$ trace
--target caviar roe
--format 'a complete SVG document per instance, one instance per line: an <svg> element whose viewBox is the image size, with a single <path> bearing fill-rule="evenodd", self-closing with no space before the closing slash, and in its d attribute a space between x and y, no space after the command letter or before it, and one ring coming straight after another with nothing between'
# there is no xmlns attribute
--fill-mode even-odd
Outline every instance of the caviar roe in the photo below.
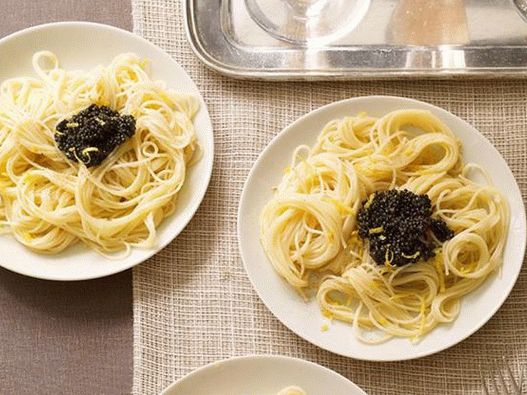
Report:
<svg viewBox="0 0 527 395"><path fill-rule="evenodd" d="M55 140L59 149L65 154L67 158L73 161L81 162L88 166L94 166L98 165L117 147L135 134L135 119L130 115L122 115L108 107L93 104L68 119L62 120L56 127Z"/></svg>
<svg viewBox="0 0 527 395"><path fill-rule="evenodd" d="M421 260L426 261L435 255L434 250L443 242L453 237L454 234L443 220L431 218L432 208L430 198L426 195L419 195L407 190L389 190L372 194L368 200L363 202L363 205L358 214L359 237L369 240L369 246L370 254L376 263L381 265L385 264L399 266L417 262Z"/></svg>

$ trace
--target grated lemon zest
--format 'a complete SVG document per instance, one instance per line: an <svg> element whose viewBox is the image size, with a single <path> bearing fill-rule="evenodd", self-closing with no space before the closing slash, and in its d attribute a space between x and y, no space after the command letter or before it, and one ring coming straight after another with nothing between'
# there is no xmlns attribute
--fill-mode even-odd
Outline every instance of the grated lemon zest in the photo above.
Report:
<svg viewBox="0 0 527 395"><path fill-rule="evenodd" d="M440 286L440 290L441 292L445 292L446 289L445 282L444 274L441 266L441 262L440 255L437 255L435 261L435 267L438 274Z"/></svg>
<svg viewBox="0 0 527 395"><path fill-rule="evenodd" d="M393 268L393 265L390 263L392 263L394 258L394 254L392 250L387 249L385 253L385 265L389 267L389 268ZM389 255L390 253L391 255L391 256Z"/></svg>
<svg viewBox="0 0 527 395"><path fill-rule="evenodd" d="M417 251L417 252L411 255L407 255L403 253L402 254L403 257L408 259L412 259L416 258L420 255L420 251Z"/></svg>
<svg viewBox="0 0 527 395"><path fill-rule="evenodd" d="M369 234L376 234L384 232L384 230L383 226L378 227L374 228L373 228L369 230Z"/></svg>
<svg viewBox="0 0 527 395"><path fill-rule="evenodd" d="M370 206L374 198L374 194L372 192L368 198L367 202L364 205L364 209L368 209Z"/></svg>
<svg viewBox="0 0 527 395"><path fill-rule="evenodd" d="M99 151L99 149L95 147L87 147L89 148L85 148L82 152L82 155L85 155L90 152L95 152Z"/></svg>
<svg viewBox="0 0 527 395"><path fill-rule="evenodd" d="M333 319L333 317L332 313L326 310L324 310L323 312L322 310L322 315L327 318L332 319Z"/></svg>

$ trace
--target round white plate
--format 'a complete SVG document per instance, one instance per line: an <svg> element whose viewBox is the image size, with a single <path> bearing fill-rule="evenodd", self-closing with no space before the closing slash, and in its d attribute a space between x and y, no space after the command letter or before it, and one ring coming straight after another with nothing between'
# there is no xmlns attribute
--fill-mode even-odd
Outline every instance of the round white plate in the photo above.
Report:
<svg viewBox="0 0 527 395"><path fill-rule="evenodd" d="M127 269L147 259L164 247L180 233L195 213L206 191L212 170L213 156L213 138L212 127L206 106L196 86L180 65L158 47L138 36L126 31L106 25L82 22L64 22L37 26L23 30L0 40L0 82L12 77L34 75L31 65L31 59L34 52L41 50L51 50L58 56L61 66L67 69L80 69L87 70L99 65L109 64L114 57L120 53L131 52L150 59L150 74L152 79L166 81L167 85L181 92L192 94L200 98L201 108L195 119L196 132L203 149L203 156L189 171L188 177L178 198L176 212L162 223L159 229L157 248L148 250L134 249L128 258L117 260L109 260L79 244L58 255L49 256L36 254L27 249L10 236L0 236L0 250L5 252L0 257L0 266L21 274L44 279L59 280L81 280L107 276Z"/></svg>
<svg viewBox="0 0 527 395"><path fill-rule="evenodd" d="M246 356L233 358L209 364L190 373L164 390L161 395L275 395L284 388L293 385L301 388L309 395L367 395L359 387L344 377L329 369L314 363L295 358L280 356Z"/></svg>
<svg viewBox="0 0 527 395"><path fill-rule="evenodd" d="M280 133L269 145L257 160L246 182L239 207L238 220L238 235L241 254L249 277L260 298L280 321L298 335L320 347L338 354L358 359L381 361L391 361L417 358L441 351L461 341L476 331L491 318L508 296L518 277L525 252L526 230L525 210L519 188L504 159L485 137L465 121L442 109L426 103L406 98L377 96L355 98L334 103L318 109L300 118ZM501 276L493 275L478 289L463 298L459 317L450 325L440 325L415 345L406 339L395 338L378 345L369 345L356 340L348 324L335 321L326 333L321 331L321 325L327 321L322 315L315 300L306 303L272 268L259 242L259 216L265 204L272 196L272 188L280 182L284 169L289 163L294 148L301 144L313 144L325 124L331 120L364 111L370 115L379 117L391 111L412 108L430 110L451 128L463 143L463 154L465 161L479 164L486 168L495 184L509 200L511 219Z"/></svg>

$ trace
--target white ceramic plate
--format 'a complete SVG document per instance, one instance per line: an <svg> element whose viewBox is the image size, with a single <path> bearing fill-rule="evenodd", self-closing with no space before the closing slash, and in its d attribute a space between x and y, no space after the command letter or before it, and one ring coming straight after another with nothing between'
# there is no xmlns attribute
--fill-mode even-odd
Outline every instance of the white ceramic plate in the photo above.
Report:
<svg viewBox="0 0 527 395"><path fill-rule="evenodd" d="M275 395L283 388L294 385L302 388L309 395L367 395L360 388L347 379L333 371L317 364L300 359L281 356L247 356L245 357L238 357L212 363L196 370L176 382L163 391L161 395Z"/></svg>
<svg viewBox="0 0 527 395"><path fill-rule="evenodd" d="M119 53L132 52L151 60L150 74L153 79L166 81L167 85L179 91L192 94L200 98L201 108L195 119L196 132L203 149L203 156L198 163L189 170L189 175L179 196L175 214L165 220L159 229L157 248L148 250L134 249L126 259L117 260L109 260L79 244L58 255L49 256L41 255L31 252L10 236L0 236L0 250L5 252L0 257L0 265L7 269L26 275L39 278L57 280L80 280L101 277L125 270L145 260L165 246L180 233L195 213L206 191L212 170L213 156L213 140L212 127L206 106L197 88L185 71L164 51L138 36L126 31L106 25L82 22L65 22L37 26L21 31L0 40L0 82L11 77L33 75L31 60L33 53L40 50L51 50L58 56L61 66L68 69L79 69L88 70L100 64L106 65Z"/></svg>
<svg viewBox="0 0 527 395"><path fill-rule="evenodd" d="M279 134L260 155L247 180L241 199L238 216L238 235L241 254L249 277L255 289L265 304L278 319L295 333L314 344L329 351L356 359L386 361L413 359L441 351L461 341L476 331L489 320L506 299L515 283L520 271L525 250L526 234L525 210L519 188L507 164L490 142L468 123L444 110L426 103L399 97L372 96L355 98L334 103L316 110L300 118ZM301 144L312 144L326 123L331 120L364 111L373 116L381 116L391 111L412 108L430 110L451 128L463 143L464 161L478 163L487 169L496 185L510 201L511 219L501 276L491 275L480 288L463 298L459 317L452 324L439 326L416 344L411 344L407 339L396 338L379 345L367 345L355 339L348 324L335 321L327 332L322 332L320 327L327 320L321 315L316 301L305 302L272 268L259 242L259 216L265 203L272 197L272 187L278 184L282 177L284 168L288 165L294 148Z"/></svg>

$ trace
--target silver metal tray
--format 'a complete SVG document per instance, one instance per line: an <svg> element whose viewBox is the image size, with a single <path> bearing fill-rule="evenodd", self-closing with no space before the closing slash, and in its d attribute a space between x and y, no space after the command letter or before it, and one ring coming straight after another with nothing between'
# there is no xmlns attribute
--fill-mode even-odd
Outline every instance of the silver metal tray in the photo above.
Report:
<svg viewBox="0 0 527 395"><path fill-rule="evenodd" d="M463 77L482 78L527 77L527 0L365 0L369 6L354 30L325 45L295 44L274 38L259 27L247 11L246 0L184 0L186 30L190 44L198 57L209 67L223 74L238 78L299 80L346 79L368 79L414 77L440 78ZM411 21L404 16L409 14L413 15ZM438 4L444 8L438 13Z"/></svg>

